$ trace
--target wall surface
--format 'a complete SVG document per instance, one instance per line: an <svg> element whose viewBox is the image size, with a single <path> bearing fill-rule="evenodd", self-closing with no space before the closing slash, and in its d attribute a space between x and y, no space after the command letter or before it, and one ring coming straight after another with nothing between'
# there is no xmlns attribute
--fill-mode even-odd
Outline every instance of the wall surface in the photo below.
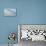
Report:
<svg viewBox="0 0 46 46"><path fill-rule="evenodd" d="M3 44L8 43L8 39L7 39L9 32L17 32L15 33L19 32L17 30L17 24L46 24L46 0L0 0L0 44ZM17 10L17 16L15 17L5 17L3 12L4 8L16 8ZM17 40L16 41L17 43Z"/></svg>

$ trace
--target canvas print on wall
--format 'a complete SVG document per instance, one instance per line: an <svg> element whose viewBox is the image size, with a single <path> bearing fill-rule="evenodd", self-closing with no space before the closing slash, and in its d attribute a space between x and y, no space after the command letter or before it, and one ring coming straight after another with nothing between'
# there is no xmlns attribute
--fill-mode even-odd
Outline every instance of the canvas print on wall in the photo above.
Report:
<svg viewBox="0 0 46 46"><path fill-rule="evenodd" d="M9 8L5 8L4 11L4 16L16 16L16 9Z"/></svg>

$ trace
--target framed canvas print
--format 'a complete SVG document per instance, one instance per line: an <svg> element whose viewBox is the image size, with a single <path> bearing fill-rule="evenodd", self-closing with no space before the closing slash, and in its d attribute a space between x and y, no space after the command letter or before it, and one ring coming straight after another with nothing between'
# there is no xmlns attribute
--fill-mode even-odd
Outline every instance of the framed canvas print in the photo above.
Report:
<svg viewBox="0 0 46 46"><path fill-rule="evenodd" d="M5 8L4 11L4 16L16 16L16 9L10 8Z"/></svg>

